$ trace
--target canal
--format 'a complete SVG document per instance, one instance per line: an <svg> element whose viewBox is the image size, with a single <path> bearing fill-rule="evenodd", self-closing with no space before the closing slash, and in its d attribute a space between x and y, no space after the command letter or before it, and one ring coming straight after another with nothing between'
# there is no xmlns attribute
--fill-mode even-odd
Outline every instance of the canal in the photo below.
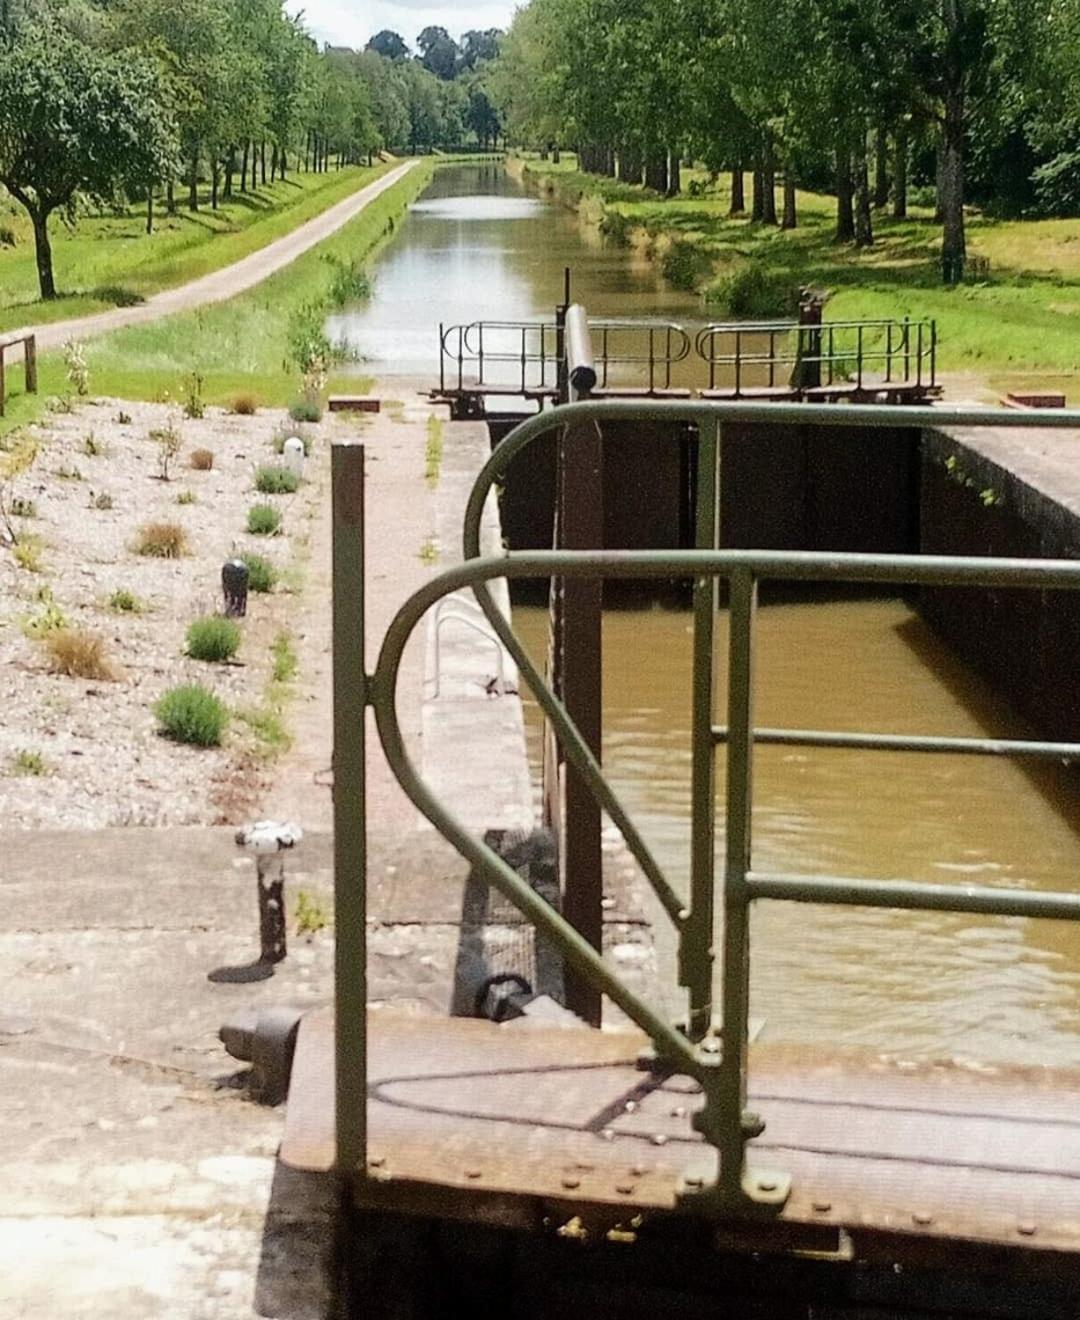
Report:
<svg viewBox="0 0 1080 1320"><path fill-rule="evenodd" d="M759 903L755 919L753 1007L769 1038L854 1044L892 1053L1037 1063L1076 1063L1080 1048L1080 934L1063 924ZM755 863L760 869L1052 889L1073 887L1080 872L1080 822L1075 779L1068 771L985 759L764 747L757 753ZM573 214L529 196L496 166L442 170L384 255L370 303L344 311L330 327L364 356L363 372L430 384L435 370L438 322L547 317L561 296L563 267L573 266L575 297L597 315L691 318L700 315L695 300L664 287L651 266L605 243ZM902 733L1018 736L1025 732L1005 706L943 647L903 601L874 599L766 605L761 611L757 717L761 724ZM685 885L689 850L690 617L679 610L610 611L604 622L605 768L654 850L678 883ZM515 608L515 623L537 656L545 654L545 611ZM532 761L538 765L538 724L531 706Z"/></svg>

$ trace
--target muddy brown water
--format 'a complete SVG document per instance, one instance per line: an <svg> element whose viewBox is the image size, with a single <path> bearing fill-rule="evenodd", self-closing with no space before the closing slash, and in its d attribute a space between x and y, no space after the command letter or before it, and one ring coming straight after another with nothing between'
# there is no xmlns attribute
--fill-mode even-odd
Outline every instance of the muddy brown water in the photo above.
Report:
<svg viewBox="0 0 1080 1320"><path fill-rule="evenodd" d="M762 903L754 917L753 1008L770 1038L861 1045L902 1054L1080 1064L1080 931L1070 924ZM756 759L754 864L764 870L1054 889L1080 884L1080 811L1076 779L1065 770L993 759L792 748L759 748ZM528 195L498 167L465 167L441 172L379 261L373 299L334 318L330 330L365 356L363 371L435 382L438 322L547 317L561 296L563 266L574 267L576 297L597 315L670 317L688 323L701 314L695 300L665 287L649 264L605 243L573 214ZM766 605L759 614L758 724L905 733L1021 735L1026 732L998 699L951 655L903 602L878 600ZM685 888L689 855L690 699L690 615L679 611L610 612L605 619L605 769L672 879ZM544 655L546 612L518 607L514 621L538 657ZM659 924L662 962L673 976L673 944ZM530 705L531 756L538 766L538 720ZM722 754L717 830L723 830Z"/></svg>

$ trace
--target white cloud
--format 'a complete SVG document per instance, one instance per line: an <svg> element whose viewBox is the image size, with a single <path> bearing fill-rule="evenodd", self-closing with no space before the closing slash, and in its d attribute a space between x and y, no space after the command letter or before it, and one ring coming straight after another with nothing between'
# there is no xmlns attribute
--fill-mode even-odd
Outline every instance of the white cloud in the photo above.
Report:
<svg viewBox="0 0 1080 1320"><path fill-rule="evenodd" d="M457 39L466 30L509 27L518 0L482 0L465 8L460 5L433 4L428 0L286 0L286 8L291 14L303 13L307 27L320 42L362 48L371 35L386 28L396 31L413 47L418 33L430 25L443 26Z"/></svg>

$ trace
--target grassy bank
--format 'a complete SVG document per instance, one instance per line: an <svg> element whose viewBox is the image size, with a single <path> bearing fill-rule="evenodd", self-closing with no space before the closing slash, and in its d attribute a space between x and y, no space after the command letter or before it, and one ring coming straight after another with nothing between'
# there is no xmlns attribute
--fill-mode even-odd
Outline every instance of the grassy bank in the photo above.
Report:
<svg viewBox="0 0 1080 1320"><path fill-rule="evenodd" d="M330 293L340 271L370 260L384 242L391 238L406 209L430 181L434 165L423 161L331 238L251 290L231 300L167 318L147 326L131 327L88 342L86 349L91 394L137 400L183 400L190 376L201 376L203 401L228 405L239 394L249 395L261 406L281 406L294 400L300 388L299 374L290 359L289 336L293 316L304 306L329 304ZM72 391L61 354L53 353L42 358L39 396L12 395L6 418L0 420L0 435L38 417L50 398L59 398ZM10 372L16 387L21 388L21 369ZM345 385L331 376L329 388ZM356 388L356 376L350 376L349 388Z"/></svg>
<svg viewBox="0 0 1080 1320"><path fill-rule="evenodd" d="M186 193L177 196L177 213L169 216L162 205L156 216L154 234L145 234L145 212L141 207L81 216L72 228L55 215L50 228L59 298L46 304L39 300L33 236L25 211L0 191L0 228L15 241L15 246L0 245L0 333L22 325L52 322L137 302L161 290L183 284L231 264L287 234L393 167L391 162L370 168L352 167L320 175L300 173L222 202L216 212L211 210L208 197L201 197L201 209L193 214L186 209Z"/></svg>
<svg viewBox="0 0 1080 1320"><path fill-rule="evenodd" d="M791 311L801 285L831 290L826 316L832 319L930 317L938 321L941 370L977 380L998 391L1037 385L1080 396L1074 377L1080 364L1080 219L1002 222L974 213L969 218L970 249L978 275L951 290L941 286L937 266L941 231L929 209L913 207L907 220L895 221L884 212L875 212L876 245L866 251L833 244L835 199L810 193L799 193L799 228L790 232L729 217L730 195L727 179L711 185L703 174L689 170L682 182L695 193L666 200L639 188L579 173L572 156L558 164L529 160L521 167L527 184L580 211L616 241L646 252L675 285L701 292L706 314L718 317L779 315Z"/></svg>

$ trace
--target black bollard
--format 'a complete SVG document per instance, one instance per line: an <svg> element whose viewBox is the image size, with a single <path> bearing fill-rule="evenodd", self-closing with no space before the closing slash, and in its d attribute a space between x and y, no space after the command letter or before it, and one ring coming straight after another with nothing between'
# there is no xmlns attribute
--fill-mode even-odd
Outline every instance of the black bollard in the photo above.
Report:
<svg viewBox="0 0 1080 1320"><path fill-rule="evenodd" d="M222 579L225 607L225 616L229 618L242 618L246 616L249 584L249 569L242 560L232 559L223 566Z"/></svg>

